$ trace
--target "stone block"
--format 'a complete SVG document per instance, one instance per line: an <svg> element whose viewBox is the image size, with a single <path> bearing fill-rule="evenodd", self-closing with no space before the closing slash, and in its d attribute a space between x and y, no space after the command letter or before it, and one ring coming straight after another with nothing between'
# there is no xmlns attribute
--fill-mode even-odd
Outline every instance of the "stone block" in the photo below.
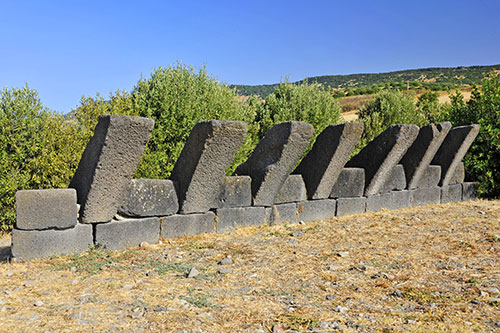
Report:
<svg viewBox="0 0 500 333"><path fill-rule="evenodd" d="M418 188L414 190L410 190L410 206L423 206L431 204L439 204L441 201L441 188L436 186L434 187L422 188Z"/></svg>
<svg viewBox="0 0 500 333"><path fill-rule="evenodd" d="M356 144L359 140L363 131L364 123L346 123L338 125L331 125L327 127L318 135L312 148L302 160L293 173L302 174L307 190L307 195L309 199L325 199L329 197L331 191Z"/></svg>
<svg viewBox="0 0 500 333"><path fill-rule="evenodd" d="M226 168L230 165L236 153L245 139L247 128L246 123L238 121L228 121L213 120L198 122L193 128L175 165L170 178L177 183L180 212L185 213L202 213L209 210L220 193L221 184L224 180Z"/></svg>
<svg viewBox="0 0 500 333"><path fill-rule="evenodd" d="M443 186L441 188L441 203L445 203L458 202L462 201L462 184L451 184L453 185L449 185Z"/></svg>
<svg viewBox="0 0 500 333"><path fill-rule="evenodd" d="M464 163L462 162L460 162L455 169L455 170L452 177L451 177L449 181L449 185L454 184L463 183L465 179L465 172Z"/></svg>
<svg viewBox="0 0 500 333"><path fill-rule="evenodd" d="M237 227L251 226L256 225L262 225L266 224L265 207L241 207L239 208L222 208L216 209L216 232L221 233L228 232Z"/></svg>
<svg viewBox="0 0 500 333"><path fill-rule="evenodd" d="M218 196L216 197L216 201L213 203L211 208L221 208L240 207L244 207L251 206L252 202L251 187L251 178L248 176L230 176L228 177L224 177L221 183L220 191Z"/></svg>
<svg viewBox="0 0 500 333"><path fill-rule="evenodd" d="M404 166L405 175L408 189L414 189L418 187L422 176L423 176L439 148L450 130L452 125L449 121L436 124L431 124L424 126L420 129L417 137L401 160L400 164Z"/></svg>
<svg viewBox="0 0 500 333"><path fill-rule="evenodd" d="M93 246L93 238L92 225L78 224L73 228L61 230L22 230L16 229L12 230L12 241L11 252L13 257L26 260L47 258L51 256L55 256L69 254L77 254L85 251Z"/></svg>
<svg viewBox="0 0 500 333"><path fill-rule="evenodd" d="M187 236L191 236L206 233L213 233L215 230L215 214L210 211L202 214L190 214L182 215L178 214L166 217L160 218L161 228L161 237L166 239Z"/></svg>
<svg viewBox="0 0 500 333"><path fill-rule="evenodd" d="M275 204L296 202L303 201L307 199L307 194L305 185L301 175L299 174L293 174L288 176L286 180L282 186L275 199Z"/></svg>
<svg viewBox="0 0 500 333"><path fill-rule="evenodd" d="M27 230L60 229L74 228L77 223L77 216L78 212L76 191L73 189L48 189L46 190L25 190L17 191L15 196L16 200L16 228Z"/></svg>
<svg viewBox="0 0 500 333"><path fill-rule="evenodd" d="M454 175L456 168L462 160L468 150L479 132L480 126L476 124L475 125L463 126L452 128L449 132L441 146L432 161L432 164L441 166L441 177L439 185L444 186L449 185L451 180Z"/></svg>
<svg viewBox="0 0 500 333"><path fill-rule="evenodd" d="M141 158L154 126L154 120L146 118L116 115L101 115L92 137L86 147L74 176L70 183L69 188L75 188L77 192L78 202L81 206L80 211L80 221L84 223L96 223L110 221L117 212L123 201L126 189L129 184Z"/></svg>
<svg viewBox="0 0 500 333"><path fill-rule="evenodd" d="M365 183L365 174L364 169L360 168L344 168L339 175L338 179L334 186L333 186L330 194L330 198L357 197L363 196Z"/></svg>
<svg viewBox="0 0 500 333"><path fill-rule="evenodd" d="M171 180L155 179L134 179L128 184L124 201L118 211L122 215L133 217L141 217L164 216L175 214L179 208L175 186Z"/></svg>
<svg viewBox="0 0 500 333"><path fill-rule="evenodd" d="M271 207L266 207L266 218L267 224L272 225L280 224L282 223L289 222L291 223L298 222L297 206L296 203L286 203L282 204L274 205Z"/></svg>
<svg viewBox="0 0 500 333"><path fill-rule="evenodd" d="M429 188L438 186L440 180L441 174L441 167L438 165L429 165L426 169L422 176L421 176L417 185L417 188Z"/></svg>
<svg viewBox="0 0 500 333"><path fill-rule="evenodd" d="M278 193L293 169L309 144L314 134L314 130L313 126L304 122L292 121L277 124L270 129L262 140L258 144L248 160L237 167L234 175L249 175L252 179L252 190L253 204L256 206L272 206Z"/></svg>
<svg viewBox="0 0 500 333"><path fill-rule="evenodd" d="M127 219L118 221L116 220L106 223L96 224L94 237L96 245L101 245L104 249L111 250L119 250L138 246L143 242L154 244L158 242L160 233L160 218L156 217L147 217L149 218Z"/></svg>
<svg viewBox="0 0 500 333"><path fill-rule="evenodd" d="M319 200L311 200L297 203L298 220L306 222L329 219L335 217L336 213L336 199L321 199Z"/></svg>
<svg viewBox="0 0 500 333"><path fill-rule="evenodd" d="M473 182L465 182L461 184L462 186L463 193L462 194L462 200L464 201L475 200L478 198L477 191L477 184Z"/></svg>
<svg viewBox="0 0 500 333"><path fill-rule="evenodd" d="M343 216L357 214L364 213L366 209L366 197L351 197L347 198L337 198L337 205L336 216Z"/></svg>
<svg viewBox="0 0 500 333"><path fill-rule="evenodd" d="M410 191L405 190L403 191L392 191L392 192L375 195L368 196L366 200L366 212L374 211L378 211L382 209L388 209L390 210L406 208L410 207Z"/></svg>
<svg viewBox="0 0 500 333"><path fill-rule="evenodd" d="M419 129L417 125L390 125L385 131L380 134L347 163L346 167L356 167L365 169L365 196L381 193L386 180L390 175L393 169L399 162L418 135Z"/></svg>
<svg viewBox="0 0 500 333"><path fill-rule="evenodd" d="M387 177L381 192L389 192L394 190L399 191L405 189L406 185L406 182L404 170L403 166L400 163L393 168L388 177Z"/></svg>

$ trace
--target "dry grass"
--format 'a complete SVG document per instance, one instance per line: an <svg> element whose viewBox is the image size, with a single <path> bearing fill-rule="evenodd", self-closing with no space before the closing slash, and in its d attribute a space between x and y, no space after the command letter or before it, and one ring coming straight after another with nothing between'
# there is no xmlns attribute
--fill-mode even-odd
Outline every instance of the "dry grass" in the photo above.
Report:
<svg viewBox="0 0 500 333"><path fill-rule="evenodd" d="M241 332L302 331L324 332L339 329L346 331L407 331L418 332L441 331L498 331L500 327L499 295L494 288L500 288L499 252L500 248L500 200L467 202L364 214L310 223L244 228L225 234L214 234L167 241L160 245L151 245L123 251L108 252L93 250L85 254L25 263L0 263L0 331L108 331ZM185 278L185 272L195 266L201 273L195 278ZM228 266L217 264L228 255L234 262Z"/></svg>

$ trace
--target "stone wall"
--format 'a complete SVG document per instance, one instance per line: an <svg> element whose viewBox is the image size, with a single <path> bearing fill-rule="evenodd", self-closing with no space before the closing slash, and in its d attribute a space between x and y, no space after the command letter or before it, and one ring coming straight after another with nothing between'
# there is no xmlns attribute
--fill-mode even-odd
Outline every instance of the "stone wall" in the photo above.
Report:
<svg viewBox="0 0 500 333"><path fill-rule="evenodd" d="M247 161L237 167L234 176L225 176L225 170L231 163L246 135L246 124L235 121L203 121L195 125L173 170L171 179L132 179L154 125L152 119L104 114L99 120L93 136L86 148L69 189L56 189L17 191L17 222L12 234L12 257L25 260L82 252L96 245L112 250L138 246L141 242L156 243L161 239L215 232L227 232L239 226L268 225L286 222L311 221L372 211L476 199L475 183L464 182L464 169L461 161L479 131L478 124L453 128L449 122L433 124L420 128L414 125L392 125L349 160L351 154L363 131L363 124L351 123L328 126L317 138L310 152L300 161L314 134L312 126L303 122L286 122L275 125L258 145Z"/></svg>

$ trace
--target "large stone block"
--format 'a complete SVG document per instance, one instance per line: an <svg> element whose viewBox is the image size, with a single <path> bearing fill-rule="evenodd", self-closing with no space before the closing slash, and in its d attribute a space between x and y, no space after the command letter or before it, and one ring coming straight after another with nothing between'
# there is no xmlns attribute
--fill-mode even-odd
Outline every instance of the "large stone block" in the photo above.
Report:
<svg viewBox="0 0 500 333"><path fill-rule="evenodd" d="M265 207L241 207L239 208L222 208L216 209L216 230L218 233L222 233L230 231L236 227L240 227L258 225L262 225L266 224Z"/></svg>
<svg viewBox="0 0 500 333"><path fill-rule="evenodd" d="M312 148L304 158L294 172L302 175L307 189L307 194L309 199L324 199L329 197L331 191L356 144L359 140L363 131L364 123L346 123L339 125L331 125L327 127L318 135Z"/></svg>
<svg viewBox="0 0 500 333"><path fill-rule="evenodd" d="M365 173L364 169L360 168L344 168L339 175L337 181L333 187L330 194L330 198L358 197L362 196L364 192L365 180Z"/></svg>
<svg viewBox="0 0 500 333"><path fill-rule="evenodd" d="M127 188L141 158L154 126L153 119L116 115L101 115L92 137L87 145L79 163L78 168L69 186L77 191L78 202L81 206L80 211L80 220L84 223L97 223L111 220L122 203Z"/></svg>
<svg viewBox="0 0 500 333"><path fill-rule="evenodd" d="M452 128L449 132L441 146L432 161L432 164L441 166L441 177L439 185L444 186L449 185L451 180L454 175L456 168L462 160L474 140L478 134L480 127L476 123L475 125L463 126Z"/></svg>
<svg viewBox="0 0 500 333"><path fill-rule="evenodd" d="M438 165L429 165L426 169L423 175L420 177L417 188L426 188L437 187L439 183L441 175L441 167Z"/></svg>
<svg viewBox="0 0 500 333"><path fill-rule="evenodd" d="M301 175L299 174L293 174L288 176L277 195L275 199L275 204L296 202L303 201L307 199L307 194L305 185Z"/></svg>
<svg viewBox="0 0 500 333"><path fill-rule="evenodd" d="M11 252L13 257L26 260L47 258L54 255L77 254L85 251L93 246L93 238L92 225L78 224L73 228L61 230L24 230L14 229L12 232L12 241Z"/></svg>
<svg viewBox="0 0 500 333"><path fill-rule="evenodd" d="M252 188L253 204L256 206L272 206L277 195L287 178L299 160L314 135L314 130L313 126L304 122L291 121L287 122L279 123L272 127L258 144L252 154L247 161L238 166L235 172L236 175L249 175L252 179Z"/></svg>
<svg viewBox="0 0 500 333"><path fill-rule="evenodd" d="M477 189L477 184L473 182L465 182L461 184L462 186L463 193L462 194L462 200L464 201L475 200L478 198Z"/></svg>
<svg viewBox="0 0 500 333"><path fill-rule="evenodd" d="M396 209L400 209L410 207L410 191L405 190L403 191L396 191L375 195L368 196L366 200L366 212L382 210L383 208L392 210Z"/></svg>
<svg viewBox="0 0 500 333"><path fill-rule="evenodd" d="M336 216L343 216L357 214L364 213L366 209L366 197L350 197L348 198L338 198L337 203Z"/></svg>
<svg viewBox="0 0 500 333"><path fill-rule="evenodd" d="M266 207L266 218L267 224L272 225L280 224L282 223L289 222L291 223L298 222L297 206L296 203L286 203L282 204L274 205L271 207Z"/></svg>
<svg viewBox="0 0 500 333"><path fill-rule="evenodd" d="M252 202L251 187L251 178L248 176L230 176L228 177L224 177L221 184L220 192L211 208L219 208L240 207L244 207L251 206Z"/></svg>
<svg viewBox="0 0 500 333"><path fill-rule="evenodd" d="M414 189L418 187L420 180L424 175L427 169L439 148L450 130L452 125L449 121L436 124L430 124L421 128L417 137L401 160L400 164L404 166L405 175L408 189Z"/></svg>
<svg viewBox="0 0 500 333"><path fill-rule="evenodd" d="M431 204L439 204L441 201L441 188L434 186L436 187L422 188L418 188L414 190L410 190L410 206L423 206Z"/></svg>
<svg viewBox="0 0 500 333"><path fill-rule="evenodd" d="M404 170L403 166L401 164L397 164L392 170L386 180L384 184L381 192L389 192L393 190L399 191L405 189L406 185L406 182Z"/></svg>
<svg viewBox="0 0 500 333"><path fill-rule="evenodd" d="M174 183L170 180L156 179L133 179L128 185L124 201L118 211L122 215L133 217L169 216L176 213L179 207Z"/></svg>
<svg viewBox="0 0 500 333"><path fill-rule="evenodd" d="M441 203L445 203L458 202L462 201L462 184L454 184L450 185L446 185L441 187Z"/></svg>
<svg viewBox="0 0 500 333"><path fill-rule="evenodd" d="M108 250L118 250L138 246L143 242L153 244L158 243L160 231L160 219L157 217L149 217L147 218L118 220L112 220L111 222L98 224L95 225L95 233L94 237L96 245L99 245Z"/></svg>
<svg viewBox="0 0 500 333"><path fill-rule="evenodd" d="M27 230L60 229L73 228L77 223L77 216L78 212L76 191L73 189L48 189L46 190L25 190L17 191L16 196L16 228Z"/></svg>
<svg viewBox="0 0 500 333"><path fill-rule="evenodd" d="M320 220L333 218L336 214L336 199L321 199L319 200L311 200L297 203L298 220L301 221L308 222Z"/></svg>
<svg viewBox="0 0 500 333"><path fill-rule="evenodd" d="M390 175L393 169L404 155L417 136L419 131L418 125L391 125L366 146L355 156L347 163L347 167L359 167L365 169L365 196L381 193L386 180Z"/></svg>
<svg viewBox="0 0 500 333"><path fill-rule="evenodd" d="M452 176L449 181L449 185L454 184L463 183L465 179L465 170L464 163L462 162L460 162L455 169L455 170Z"/></svg>
<svg viewBox="0 0 500 333"><path fill-rule="evenodd" d="M202 213L209 210L220 193L221 184L224 178L226 169L230 164L245 138L247 127L244 122L211 120L198 122L193 128L175 165L170 178L177 183L180 212L185 213Z"/></svg>
<svg viewBox="0 0 500 333"><path fill-rule="evenodd" d="M215 214L210 211L202 214L190 214L182 215L178 214L161 218L160 222L161 224L161 237L166 239L169 238L174 238L186 236L191 236L206 233L213 233L215 230Z"/></svg>

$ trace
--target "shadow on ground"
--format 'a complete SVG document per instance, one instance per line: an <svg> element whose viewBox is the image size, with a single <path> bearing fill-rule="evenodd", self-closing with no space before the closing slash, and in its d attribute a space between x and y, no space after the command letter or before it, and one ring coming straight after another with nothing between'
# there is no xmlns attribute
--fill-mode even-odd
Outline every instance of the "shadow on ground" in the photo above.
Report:
<svg viewBox="0 0 500 333"><path fill-rule="evenodd" d="M8 261L11 254L10 238L8 239L4 239L0 240L0 262Z"/></svg>

